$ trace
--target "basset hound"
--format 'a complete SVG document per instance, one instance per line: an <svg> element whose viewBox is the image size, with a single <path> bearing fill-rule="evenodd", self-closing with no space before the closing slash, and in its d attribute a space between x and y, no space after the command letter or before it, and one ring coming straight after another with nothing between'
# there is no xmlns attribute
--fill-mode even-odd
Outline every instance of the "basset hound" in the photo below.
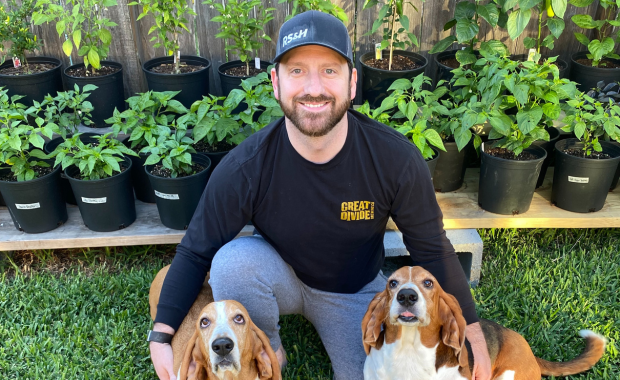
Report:
<svg viewBox="0 0 620 380"><path fill-rule="evenodd" d="M246 309L237 301L227 301L213 302L213 298L207 277L196 300L174 336L171 344L173 352L174 370L179 380L282 380L281 372L277 358L266 336L252 321ZM165 266L157 275L151 285L149 296L151 318L155 319L161 288L169 266ZM270 360L265 360L266 355Z"/></svg>
<svg viewBox="0 0 620 380"><path fill-rule="evenodd" d="M473 366L473 355L465 336L466 323L456 298L445 292L429 272L420 267L402 267L389 277L385 290L375 295L362 321L363 343L367 356L364 367L364 380L459 380L470 379ZM592 367L603 355L606 342L605 338L588 330L583 330L579 333L586 341L586 349L576 358L567 362L551 362L535 357L527 341L518 333L487 320L481 320L480 324L487 343L492 365L492 380L540 380L542 375L565 376L585 371Z"/></svg>

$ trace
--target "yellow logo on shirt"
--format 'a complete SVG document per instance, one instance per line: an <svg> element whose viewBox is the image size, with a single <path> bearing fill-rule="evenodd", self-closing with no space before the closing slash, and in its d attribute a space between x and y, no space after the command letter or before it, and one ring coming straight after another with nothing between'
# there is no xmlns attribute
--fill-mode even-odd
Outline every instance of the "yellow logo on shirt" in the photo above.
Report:
<svg viewBox="0 0 620 380"><path fill-rule="evenodd" d="M342 202L341 209L341 220L351 221L362 220L370 220L374 219L374 202L366 201L355 201L351 202Z"/></svg>

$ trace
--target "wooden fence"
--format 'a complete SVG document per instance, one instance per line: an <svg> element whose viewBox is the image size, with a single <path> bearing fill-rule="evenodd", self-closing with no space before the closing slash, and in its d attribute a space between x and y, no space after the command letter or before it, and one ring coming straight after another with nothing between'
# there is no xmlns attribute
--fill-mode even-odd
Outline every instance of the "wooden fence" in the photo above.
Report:
<svg viewBox="0 0 620 380"><path fill-rule="evenodd" d="M126 97L147 90L146 82L141 67L142 63L152 58L164 55L163 48L154 49L148 31L154 22L151 16L136 21L140 11L139 7L126 5L132 0L118 0L118 6L108 8L108 17L119 25L112 30L113 37L109 59L123 63ZM188 0L188 6L194 9L197 15L189 18L190 33L185 33L181 39L181 54L198 55L209 59L212 63L210 78L210 93L220 94L219 78L216 71L219 66L227 61L225 51L225 41L214 38L220 25L209 20L217 14L216 10L202 4L202 0ZM427 53L435 43L449 35L452 31L443 31L443 25L452 18L457 0L412 0L418 9L418 13L409 6L407 12L413 32L420 40L420 48L415 50L430 59L425 73L433 78L435 70L434 58ZM354 45L355 60L365 52L371 51L375 43L381 40L380 33L366 36L378 14L378 9L362 10L365 0L332 0L345 10L349 19L347 27ZM596 17L602 10L597 0L586 8L577 8L569 4L565 16L566 29L552 52L568 62L572 53L585 49L575 38L573 32L578 31L590 37L592 30L583 30L571 22L570 17L577 13L586 14ZM288 3L278 4L279 0L262 0L266 6L276 8L275 18L266 25L265 33L272 37L272 42L265 41L257 56L264 60L270 60L275 56L276 40L279 28L292 9ZM71 63L81 62L75 51L70 59L63 54L61 46L63 41L59 38L53 24L34 27L38 37L43 39L44 47L36 54L56 57L62 59L66 67ZM499 28L493 29L483 21L480 35L483 40L498 39L505 43L513 54L526 53L522 41L526 36L537 37L537 24L532 20L523 34L515 42L509 39L507 31ZM229 55L230 60L237 58Z"/></svg>

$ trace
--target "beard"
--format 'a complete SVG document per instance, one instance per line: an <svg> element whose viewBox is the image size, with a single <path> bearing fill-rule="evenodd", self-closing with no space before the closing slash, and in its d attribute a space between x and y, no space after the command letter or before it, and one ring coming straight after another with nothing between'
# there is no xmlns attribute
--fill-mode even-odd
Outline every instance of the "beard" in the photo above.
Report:
<svg viewBox="0 0 620 380"><path fill-rule="evenodd" d="M293 97L291 106L281 100L278 100L284 114L301 133L309 137L321 137L327 135L342 119L345 115L349 107L351 90L349 88L346 99L341 102L337 103L335 98L322 95L315 97L308 95ZM297 102L306 103L315 103L330 102L330 109L323 113L319 114L306 111L297 106Z"/></svg>

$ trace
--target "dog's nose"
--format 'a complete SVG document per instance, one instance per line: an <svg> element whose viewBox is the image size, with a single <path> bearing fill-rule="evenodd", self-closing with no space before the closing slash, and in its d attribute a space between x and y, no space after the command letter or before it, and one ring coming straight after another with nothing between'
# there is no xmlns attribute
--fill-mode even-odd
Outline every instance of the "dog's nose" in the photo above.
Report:
<svg viewBox="0 0 620 380"><path fill-rule="evenodd" d="M213 351L218 355L220 356L224 356L228 354L232 351L234 347L234 343L231 339L227 338L220 338L213 341L213 342L211 346Z"/></svg>
<svg viewBox="0 0 620 380"><path fill-rule="evenodd" d="M397 299L398 303L404 307L408 307L414 305L417 301L418 299L418 295L415 290L411 289L402 289L398 292Z"/></svg>

